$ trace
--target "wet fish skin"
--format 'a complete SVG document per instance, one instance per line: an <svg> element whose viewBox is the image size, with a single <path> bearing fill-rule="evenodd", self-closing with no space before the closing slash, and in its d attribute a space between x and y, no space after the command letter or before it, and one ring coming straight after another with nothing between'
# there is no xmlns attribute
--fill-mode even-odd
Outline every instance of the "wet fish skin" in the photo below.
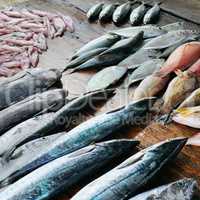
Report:
<svg viewBox="0 0 200 200"><path fill-rule="evenodd" d="M117 7L113 14L113 15L112 19L114 23L119 24L123 23L126 19L127 18L129 13L130 13L131 9L131 4L132 3L129 2L125 3Z"/></svg>
<svg viewBox="0 0 200 200"><path fill-rule="evenodd" d="M134 50L134 46L138 46L138 43L142 42L143 34L143 32L140 32L131 38L129 38L121 40L113 45L111 48L105 51L99 55L95 57L80 65L71 72L75 72L83 69L96 68L101 68L115 65L117 64L124 59Z"/></svg>
<svg viewBox="0 0 200 200"><path fill-rule="evenodd" d="M165 185L159 187L148 191L138 195L130 199L131 200L147 200L149 199L154 200L158 199L167 200L174 200L178 199L183 200L192 200L198 189L198 182L191 178L185 178L169 184Z"/></svg>
<svg viewBox="0 0 200 200"><path fill-rule="evenodd" d="M187 139L183 138L178 138L169 140L159 143L139 152L128 159L116 167L112 170L90 183L78 192L71 200L93 200L91 199L118 200L127 199L136 194L139 189L143 186L156 175L159 170L176 156L181 150L186 143Z"/></svg>
<svg viewBox="0 0 200 200"><path fill-rule="evenodd" d="M146 24L150 24L158 20L160 16L160 7L158 3L156 3L153 7L148 10L144 16L143 23Z"/></svg>
<svg viewBox="0 0 200 200"><path fill-rule="evenodd" d="M128 85L129 86L134 83L138 81L142 80L148 76L159 70L161 68L165 61L164 59L151 59L153 60L149 60L145 62L139 66L137 68L135 71L133 71L129 78Z"/></svg>
<svg viewBox="0 0 200 200"><path fill-rule="evenodd" d="M138 101L134 102L122 108L106 113L90 119L84 122L67 133L55 141L53 144L43 151L39 152L38 154L28 158L28 160L21 160L15 161L15 165L7 163L4 167L4 170L0 171L0 183L5 185L5 181L10 183L19 178L25 175L29 172L57 158L70 153L81 148L86 146L90 144L101 140L107 136L110 135L124 126L132 125L138 122L138 118L144 116L151 106L155 100L155 98L148 98Z"/></svg>
<svg viewBox="0 0 200 200"><path fill-rule="evenodd" d="M78 50L73 56L72 59L79 57L80 55L88 51L89 51L99 48L107 48L111 46L115 43L121 39L121 36L114 33L110 33L112 34L106 34L93 40L89 42Z"/></svg>
<svg viewBox="0 0 200 200"><path fill-rule="evenodd" d="M89 81L86 89L88 92L97 90L101 89L105 89L112 85L113 85L118 81L126 74L127 70L127 68L118 66L110 66L112 67L108 67L102 70L93 76Z"/></svg>
<svg viewBox="0 0 200 200"><path fill-rule="evenodd" d="M97 4L90 8L88 12L87 13L87 17L89 21L92 21L97 19L104 5L103 3L98 3L100 4Z"/></svg>
<svg viewBox="0 0 200 200"><path fill-rule="evenodd" d="M0 110L1 110L7 107L24 99L27 97L39 92L42 92L48 90L55 82L59 81L61 77L61 73L56 69L34 68L36 69L28 69L21 72L12 77L8 78L5 80L0 82Z"/></svg>
<svg viewBox="0 0 200 200"><path fill-rule="evenodd" d="M82 54L78 57L70 62L69 62L65 68L65 70L71 68L76 67L81 64L85 62L93 57L94 57L98 55L107 50L109 49L106 47L102 48L99 48L86 52Z"/></svg>
<svg viewBox="0 0 200 200"><path fill-rule="evenodd" d="M132 140L113 140L104 142L91 145L74 152L70 154L57 159L45 165L29 174L17 182L7 188L1 193L1 197L7 200L13 200L30 199L39 200L46 199L51 197L70 186L75 184L82 178L95 173L97 169L98 170L106 164L113 159L123 155L123 154L131 151L138 143L138 141ZM41 192L37 192L39 187Z"/></svg>
<svg viewBox="0 0 200 200"><path fill-rule="evenodd" d="M132 25L136 25L140 24L146 12L146 7L144 3L141 4L141 5L133 10L130 15L130 22Z"/></svg>
<svg viewBox="0 0 200 200"><path fill-rule="evenodd" d="M118 5L119 4L108 4L110 5L106 5L102 10L99 15L99 21L102 22L108 22L112 20L112 16L115 10Z"/></svg>
<svg viewBox="0 0 200 200"><path fill-rule="evenodd" d="M0 112L0 133L2 134L8 129L13 127L19 123L34 116L42 111L47 109L55 111L59 109L64 105L65 101L66 92L62 89L54 89L56 90L52 90L37 94L31 96L1 111Z"/></svg>

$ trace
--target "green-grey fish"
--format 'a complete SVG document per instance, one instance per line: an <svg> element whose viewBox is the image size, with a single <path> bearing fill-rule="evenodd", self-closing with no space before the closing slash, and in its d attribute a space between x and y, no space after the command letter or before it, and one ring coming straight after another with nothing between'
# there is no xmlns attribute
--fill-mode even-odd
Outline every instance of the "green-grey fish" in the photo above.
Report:
<svg viewBox="0 0 200 200"><path fill-rule="evenodd" d="M87 85L87 90L88 92L97 90L101 89L105 89L114 84L118 81L126 74L127 70L127 68L118 66L111 66L113 67L109 67L102 70L93 76L89 81Z"/></svg>
<svg viewBox="0 0 200 200"><path fill-rule="evenodd" d="M113 14L113 17L112 18L114 23L119 24L124 23L127 18L131 10L131 6L132 7L130 2L129 2L122 4L123 5L117 7Z"/></svg>
<svg viewBox="0 0 200 200"><path fill-rule="evenodd" d="M177 138L161 142L143 150L132 156L110 171L95 180L87 185L78 192L71 200L124 200L129 198L138 193L140 189L157 175L159 171L175 157L182 149L187 141L187 138Z"/></svg>
<svg viewBox="0 0 200 200"><path fill-rule="evenodd" d="M133 25L137 25L141 23L144 16L146 12L146 7L144 3L141 4L141 5L133 10L130 15L130 23Z"/></svg>
<svg viewBox="0 0 200 200"><path fill-rule="evenodd" d="M95 173L114 159L122 157L126 154L131 152L133 149L139 142L134 140L123 139L121 140L113 140L99 143L91 145L76 151L68 155L59 158L37 169L10 186L0 193L2 200L38 200L51 199L57 194L69 188L74 185L82 179L87 177Z"/></svg>
<svg viewBox="0 0 200 200"><path fill-rule="evenodd" d="M102 22L108 22L112 20L112 17L115 10L118 5L119 4L108 4L110 5L106 5L102 10L99 15L99 20Z"/></svg>
<svg viewBox="0 0 200 200"><path fill-rule="evenodd" d="M142 80L153 73L159 70L163 65L165 61L164 59L151 59L153 60L149 60L140 65L130 76L129 78L128 85L129 86L134 83L138 81Z"/></svg>
<svg viewBox="0 0 200 200"><path fill-rule="evenodd" d="M114 30L109 31L110 33L114 33L120 35L124 37L131 37L137 33L141 31L145 32L144 33L144 39L152 38L157 37L166 33L166 31L157 26L153 25L144 25L142 26L130 27Z"/></svg>
<svg viewBox="0 0 200 200"><path fill-rule="evenodd" d="M104 47L102 48L98 48L90 51L86 51L86 52L81 54L80 56L75 59L70 61L67 65L65 69L65 70L71 68L76 67L81 64L90 59L96 56L97 55L101 54L103 52L108 49L108 47Z"/></svg>
<svg viewBox="0 0 200 200"><path fill-rule="evenodd" d="M140 194L128 200L192 200L195 194L196 196L198 189L198 182L191 178L185 178L169 184L162 186L159 187Z"/></svg>
<svg viewBox="0 0 200 200"><path fill-rule="evenodd" d="M160 16L160 7L158 3L156 3L153 7L148 10L144 16L143 23L146 24L150 24L158 21L158 20Z"/></svg>
<svg viewBox="0 0 200 200"><path fill-rule="evenodd" d="M115 44L109 49L105 51L99 55L89 60L75 68L74 68L72 72L78 71L83 69L96 68L103 68L105 67L117 65L117 64L128 56L130 55L133 50L135 45L142 42L143 36L143 32L140 32L132 37L132 38L123 39L118 42Z"/></svg>
<svg viewBox="0 0 200 200"><path fill-rule="evenodd" d="M185 28L185 22L174 22L176 23L172 23L162 26L161 28L164 30L169 31L167 32L171 31L184 30Z"/></svg>
<svg viewBox="0 0 200 200"><path fill-rule="evenodd" d="M73 59L88 51L89 51L99 48L111 47L112 45L121 39L121 36L117 34L106 34L91 41L82 47L74 54Z"/></svg>
<svg viewBox="0 0 200 200"><path fill-rule="evenodd" d="M98 3L100 4L97 4L90 8L88 12L87 11L87 16L88 20L92 20L90 21L95 20L98 18L98 17L104 5L103 3Z"/></svg>

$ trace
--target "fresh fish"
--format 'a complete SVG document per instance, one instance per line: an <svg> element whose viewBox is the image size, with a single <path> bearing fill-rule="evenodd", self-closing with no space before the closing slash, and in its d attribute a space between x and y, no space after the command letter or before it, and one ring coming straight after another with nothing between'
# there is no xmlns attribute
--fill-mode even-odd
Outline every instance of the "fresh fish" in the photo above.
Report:
<svg viewBox="0 0 200 200"><path fill-rule="evenodd" d="M40 200L49 198L54 196L58 193L73 185L83 178L89 175L93 174L115 158L122 156L125 153L133 151L131 150L140 142L133 140L112 140L110 141L104 142L91 145L74 152L70 154L57 159L39 168L21 179L7 188L1 193L1 197L5 200L14 200L29 199Z"/></svg>
<svg viewBox="0 0 200 200"><path fill-rule="evenodd" d="M108 4L110 5L106 5L102 10L99 15L99 20L102 22L107 22L112 20L112 17L115 10L118 5L119 4Z"/></svg>
<svg viewBox="0 0 200 200"><path fill-rule="evenodd" d="M31 95L48 90L51 86L61 78L61 74L58 70L54 69L37 68L35 69L30 69L23 71L12 77L6 79L0 82L0 110L1 110L13 104L22 100Z"/></svg>
<svg viewBox="0 0 200 200"><path fill-rule="evenodd" d="M19 146L33 139L54 133L63 128L66 124L69 125L70 119L73 116L78 113L85 108L88 104L93 103L100 101L106 100L112 93L113 95L114 90L101 90L103 91L98 91L90 93L86 95L81 96L69 102L56 112L52 113L49 113L37 116L27 120L21 123L9 130L0 137L0 144L2 144L0 147L0 156L9 157L12 152Z"/></svg>
<svg viewBox="0 0 200 200"><path fill-rule="evenodd" d="M193 107L188 107L176 109L173 114L172 119L174 121L180 124L182 124L190 127L199 129L200 127L200 106L197 106Z"/></svg>
<svg viewBox="0 0 200 200"><path fill-rule="evenodd" d="M142 42L143 34L143 32L141 32L130 38L129 38L121 40L113 45L111 48L105 51L99 55L91 59L75 68L74 68L73 72L78 71L83 69L94 68L101 68L116 65L121 61L127 57L134 49L134 46L138 46L138 44Z"/></svg>
<svg viewBox="0 0 200 200"><path fill-rule="evenodd" d="M185 69L198 60L200 53L200 42L192 42L184 44L176 49L169 57L165 63L163 67L158 73L159 76L164 76L171 73L172 72L174 72L178 70L183 70Z"/></svg>
<svg viewBox="0 0 200 200"><path fill-rule="evenodd" d="M162 186L159 187L143 193L136 196L130 199L131 200L158 200L156 199L165 200L192 200L195 194L197 193L198 189L198 182L193 179L189 178L185 178L175 182Z"/></svg>
<svg viewBox="0 0 200 200"><path fill-rule="evenodd" d="M15 160L15 164L12 163L12 160L3 165L3 169L0 172L0 180L1 186L12 182L33 170L44 164L56 159L57 158L70 153L81 148L86 146L90 144L101 140L107 136L117 131L124 126L132 125L136 122L138 123L138 118L143 117L149 109L151 105L155 100L154 98L148 98L138 101L134 102L126 106L121 108L98 116L90 119L76 127L58 139L51 145L42 151L35 155L33 155L26 160L22 159Z"/></svg>
<svg viewBox="0 0 200 200"><path fill-rule="evenodd" d="M197 31L189 30L177 30L175 31L171 31L165 34L152 39L142 48L147 49L163 49L174 45L186 40L196 40L194 39L198 38L199 34Z"/></svg>
<svg viewBox="0 0 200 200"><path fill-rule="evenodd" d="M158 3L156 3L153 7L148 10L144 16L143 23L146 24L150 24L155 22L158 21L158 20L160 16L160 7Z"/></svg>
<svg viewBox="0 0 200 200"><path fill-rule="evenodd" d="M197 76L191 75L186 71L184 72L179 72L178 76L173 79L169 84L167 89L163 97L163 105L161 109L163 113L168 113L170 112L188 97L191 93L192 92L200 86L200 81Z"/></svg>
<svg viewBox="0 0 200 200"><path fill-rule="evenodd" d="M142 26L130 27L114 30L108 32L113 33L120 35L124 37L131 37L137 33L141 31L145 32L144 33L144 39L152 38L157 37L166 33L166 31L157 26L153 25L144 25Z"/></svg>
<svg viewBox="0 0 200 200"><path fill-rule="evenodd" d="M130 21L132 25L136 25L140 24L146 12L146 7L144 3L141 4L141 5L133 10L130 15Z"/></svg>
<svg viewBox="0 0 200 200"><path fill-rule="evenodd" d="M152 146L148 148L141 151L129 158L125 161L112 170L90 183L78 192L71 200L90 200L95 199L114 200L120 200L127 199L131 197L137 193L139 189L143 186L149 181L167 164L178 154L186 143L187 139L183 138L175 138L177 139L168 140Z"/></svg>
<svg viewBox="0 0 200 200"><path fill-rule="evenodd" d="M66 69L67 69L71 68L76 67L81 64L94 57L98 55L107 50L109 49L106 47L102 48L99 48L89 51L86 52L81 54L80 56L73 60L69 62L65 68Z"/></svg>
<svg viewBox="0 0 200 200"><path fill-rule="evenodd" d="M165 61L164 59L151 59L153 60L149 60L140 65L130 76L129 78L128 85L129 86L134 83L138 81L142 80L156 71L160 69L163 65Z"/></svg>
<svg viewBox="0 0 200 200"><path fill-rule="evenodd" d="M131 10L131 4L132 3L128 2L126 3L125 3L117 7L113 14L113 15L112 19L114 23L119 24L123 23L127 18Z"/></svg>
<svg viewBox="0 0 200 200"><path fill-rule="evenodd" d="M116 34L106 34L91 41L85 45L76 52L72 58L73 59L88 51L94 50L98 48L108 48L110 47L115 43L121 39L121 36Z"/></svg>
<svg viewBox="0 0 200 200"><path fill-rule="evenodd" d="M184 30L185 28L185 22L174 22L176 23L171 23L163 26L161 27L162 29L167 31L167 32L180 30Z"/></svg>
<svg viewBox="0 0 200 200"><path fill-rule="evenodd" d="M146 77L139 85L136 89L135 89L133 98L134 100L138 100L145 97L149 97L157 95L157 93L158 93L165 87L169 80L169 75L164 77L157 76L155 73L151 75Z"/></svg>
<svg viewBox="0 0 200 200"><path fill-rule="evenodd" d="M39 113L46 110L53 110L55 111L59 109L64 105L65 101L66 94L65 90L61 89L54 89L56 90L52 90L37 94L28 97L22 101L19 102L1 111L0 112L0 132L1 134L5 132L7 130L13 127L19 123L25 120L30 118Z"/></svg>
<svg viewBox="0 0 200 200"><path fill-rule="evenodd" d="M87 11L87 16L88 20L93 21L91 20L96 20L99 16L100 12L101 12L104 5L103 3L98 3L100 4L97 4L90 8L88 12Z"/></svg>
<svg viewBox="0 0 200 200"><path fill-rule="evenodd" d="M88 92L97 90L101 89L105 89L114 84L118 81L126 74L127 70L127 68L118 66L113 66L104 69L99 72L90 79L87 85L87 90Z"/></svg>

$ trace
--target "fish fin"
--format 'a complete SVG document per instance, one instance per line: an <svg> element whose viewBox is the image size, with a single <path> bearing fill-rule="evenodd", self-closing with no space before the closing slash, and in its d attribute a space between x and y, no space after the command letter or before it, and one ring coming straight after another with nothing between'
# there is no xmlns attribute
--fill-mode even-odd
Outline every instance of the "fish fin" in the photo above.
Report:
<svg viewBox="0 0 200 200"><path fill-rule="evenodd" d="M188 139L187 144L185 145L199 146L200 146L200 133L198 133Z"/></svg>

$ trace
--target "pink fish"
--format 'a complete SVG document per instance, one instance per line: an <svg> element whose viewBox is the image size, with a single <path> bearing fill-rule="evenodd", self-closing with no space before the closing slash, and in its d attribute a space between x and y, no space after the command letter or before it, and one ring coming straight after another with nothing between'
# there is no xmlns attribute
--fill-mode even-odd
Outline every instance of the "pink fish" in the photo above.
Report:
<svg viewBox="0 0 200 200"><path fill-rule="evenodd" d="M21 12L24 17L27 17L33 19L38 19L41 17L33 13L29 10L24 8L24 10L23 8Z"/></svg>
<svg viewBox="0 0 200 200"><path fill-rule="evenodd" d="M55 28L51 23L48 17L46 15L44 18L44 24L47 28L48 32L48 37L52 39L54 38L56 32Z"/></svg>
<svg viewBox="0 0 200 200"><path fill-rule="evenodd" d="M0 13L0 20L5 21L10 21L12 19L9 17L5 14L1 12Z"/></svg>
<svg viewBox="0 0 200 200"><path fill-rule="evenodd" d="M12 10L3 10L2 12L8 16L11 17L18 18L22 18L23 16L20 12Z"/></svg>
<svg viewBox="0 0 200 200"><path fill-rule="evenodd" d="M55 37L60 36L62 36L65 30L65 28L66 26L64 21L62 17L58 16L55 16L53 19L53 23L56 30L56 32Z"/></svg>
<svg viewBox="0 0 200 200"><path fill-rule="evenodd" d="M60 16L62 17L64 22L66 26L66 29L70 32L74 32L75 30L74 22L73 21L71 17L63 15Z"/></svg>
<svg viewBox="0 0 200 200"><path fill-rule="evenodd" d="M16 52L20 53L24 51L24 48L17 47L6 45L2 45L0 48L0 52L3 51L12 52Z"/></svg>
<svg viewBox="0 0 200 200"><path fill-rule="evenodd" d="M34 10L31 10L32 13L37 15L41 17L45 17L46 16L50 19L52 19L55 15L46 11L36 10L32 9Z"/></svg>
<svg viewBox="0 0 200 200"><path fill-rule="evenodd" d="M7 44L12 44L18 46L34 46L34 41L30 40L16 39L6 39L3 41Z"/></svg>

